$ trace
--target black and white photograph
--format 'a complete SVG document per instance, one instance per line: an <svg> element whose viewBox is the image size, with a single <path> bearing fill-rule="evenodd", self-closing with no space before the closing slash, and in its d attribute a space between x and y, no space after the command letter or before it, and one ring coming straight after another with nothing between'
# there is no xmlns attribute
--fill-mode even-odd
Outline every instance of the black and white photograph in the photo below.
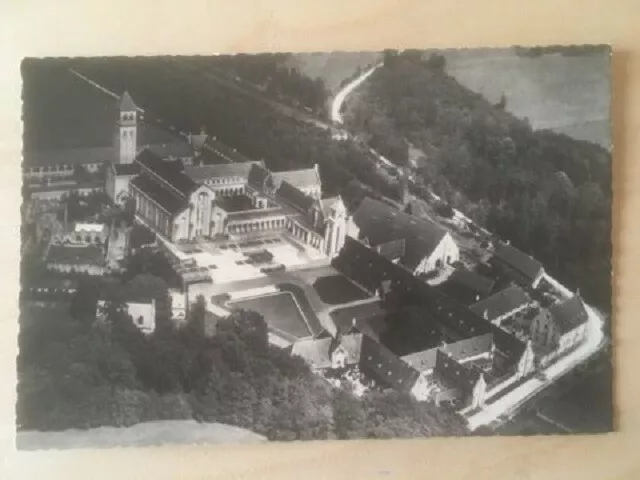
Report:
<svg viewBox="0 0 640 480"><path fill-rule="evenodd" d="M604 45L180 56L25 58L21 64L23 127L19 349L17 360L17 449L30 450L161 445L466 436L595 434L613 431L611 211L611 48Z"/></svg>

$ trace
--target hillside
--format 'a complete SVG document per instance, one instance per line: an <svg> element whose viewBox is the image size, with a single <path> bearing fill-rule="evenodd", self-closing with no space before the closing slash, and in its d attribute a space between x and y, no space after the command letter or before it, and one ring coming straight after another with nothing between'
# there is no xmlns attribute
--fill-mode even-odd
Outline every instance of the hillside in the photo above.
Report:
<svg viewBox="0 0 640 480"><path fill-rule="evenodd" d="M191 420L179 420L175 421L158 421L141 423L130 427L101 427L84 430L72 429L59 432L50 432L28 431L17 433L16 444L19 450L66 449L79 448L134 447L156 446L166 444L195 444L248 443L266 441L265 437L235 426L217 423L201 423Z"/></svg>
<svg viewBox="0 0 640 480"><path fill-rule="evenodd" d="M526 120L519 119L507 111L505 98L494 104L479 94L467 89L446 73L446 58L437 55L424 60L420 51L400 54L386 52L384 67L374 73L358 95L348 104L345 119L350 129L361 133L373 147L396 163L405 164L408 160L408 143L425 154L417 165L418 182L434 192L487 228L542 261L550 272L574 289L580 288L586 297L604 310L610 311L611 158L609 152L600 146L546 130L535 131Z"/></svg>
<svg viewBox="0 0 640 480"><path fill-rule="evenodd" d="M302 74L313 79L321 79L329 92L335 94L347 79L352 77L361 70L376 63L380 60L381 56L380 52L319 52L317 53L291 54L288 58L287 65L297 69Z"/></svg>

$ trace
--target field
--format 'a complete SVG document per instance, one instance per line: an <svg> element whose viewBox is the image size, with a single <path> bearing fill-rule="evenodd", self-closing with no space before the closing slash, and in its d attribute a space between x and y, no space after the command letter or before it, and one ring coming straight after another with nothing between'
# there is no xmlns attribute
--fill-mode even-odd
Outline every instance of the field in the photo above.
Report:
<svg viewBox="0 0 640 480"><path fill-rule="evenodd" d="M495 104L504 93L507 101L506 108L520 118L528 118L534 128L548 128L575 138L592 141L608 149L610 142L609 118L600 113L608 111L609 88L608 54L566 56L554 54L537 57L521 57L510 50L464 51L446 51L447 72L467 88L482 94Z"/></svg>
<svg viewBox="0 0 640 480"><path fill-rule="evenodd" d="M299 338L310 336L310 330L297 305L292 294L287 292L270 295L231 302L229 302L229 305L237 308L254 311L260 313L263 317L268 326L276 332Z"/></svg>
<svg viewBox="0 0 640 480"><path fill-rule="evenodd" d="M66 148L95 147L111 146L113 142L114 128L117 117L117 103L114 99L70 73L65 65L61 63L54 64L54 60L39 60L37 64L27 59L22 65L23 87L24 140L25 150L53 150Z"/></svg>
<svg viewBox="0 0 640 480"><path fill-rule="evenodd" d="M369 297L369 295L351 282L347 278L342 275L334 275L318 278L315 282L313 286L320 297L322 301L330 305L337 305L365 299Z"/></svg>

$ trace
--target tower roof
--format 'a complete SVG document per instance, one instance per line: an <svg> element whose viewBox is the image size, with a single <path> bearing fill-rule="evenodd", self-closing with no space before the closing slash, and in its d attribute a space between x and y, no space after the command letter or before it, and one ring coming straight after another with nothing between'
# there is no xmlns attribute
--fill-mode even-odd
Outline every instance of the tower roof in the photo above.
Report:
<svg viewBox="0 0 640 480"><path fill-rule="evenodd" d="M137 108L130 95L127 90L122 95L119 106L121 112L122 111L135 111Z"/></svg>

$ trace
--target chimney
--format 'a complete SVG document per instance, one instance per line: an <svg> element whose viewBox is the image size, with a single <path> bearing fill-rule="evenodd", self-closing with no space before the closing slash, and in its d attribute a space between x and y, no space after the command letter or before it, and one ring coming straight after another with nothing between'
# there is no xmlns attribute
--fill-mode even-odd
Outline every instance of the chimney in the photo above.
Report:
<svg viewBox="0 0 640 480"><path fill-rule="evenodd" d="M315 171L319 173L319 167L318 163L315 163L314 166Z"/></svg>
<svg viewBox="0 0 640 480"><path fill-rule="evenodd" d="M486 308L483 313L483 318L486 320L488 320L488 311Z"/></svg>

